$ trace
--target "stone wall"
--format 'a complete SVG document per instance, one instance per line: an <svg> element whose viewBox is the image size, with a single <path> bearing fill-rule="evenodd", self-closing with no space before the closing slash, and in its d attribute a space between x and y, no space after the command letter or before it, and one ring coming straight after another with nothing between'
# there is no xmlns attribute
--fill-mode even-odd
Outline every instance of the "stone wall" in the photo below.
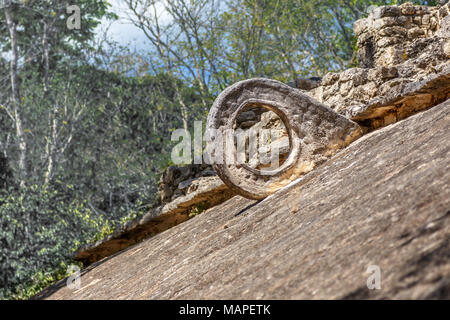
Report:
<svg viewBox="0 0 450 320"><path fill-rule="evenodd" d="M201 165L191 164L192 165L178 166L172 166L167 168L161 175L159 183L159 196L162 203L168 203L180 197L190 193L196 190L196 186L208 177L217 176L211 166L205 164Z"/></svg>
<svg viewBox="0 0 450 320"><path fill-rule="evenodd" d="M410 3L406 3L400 6L381 6L372 11L367 19L358 20L354 25L354 31L358 39L359 57L360 65L367 68L371 68L375 66L390 66L402 63L409 58L405 48L416 39L421 38L432 37L440 28L443 18L449 14L449 9L448 4L440 7L415 6Z"/></svg>
<svg viewBox="0 0 450 320"><path fill-rule="evenodd" d="M450 3L440 7L433 7L415 6L410 3L406 3L400 6L384 6L378 7L365 19L358 20L354 25L354 29L357 36L359 49L358 53L360 68L352 68L339 73L329 73L324 76L319 87L309 90L301 90L307 94L329 106L334 110L350 118L355 114L355 110L366 109L374 100L401 92L406 85L424 80L444 72L450 65ZM414 112L399 116L388 115L386 120L384 115L369 115L364 119L358 118L360 124L366 125L370 129L375 129L394 122L446 100L449 96L448 92L435 90L434 94L425 98L416 99L416 106L409 108Z"/></svg>

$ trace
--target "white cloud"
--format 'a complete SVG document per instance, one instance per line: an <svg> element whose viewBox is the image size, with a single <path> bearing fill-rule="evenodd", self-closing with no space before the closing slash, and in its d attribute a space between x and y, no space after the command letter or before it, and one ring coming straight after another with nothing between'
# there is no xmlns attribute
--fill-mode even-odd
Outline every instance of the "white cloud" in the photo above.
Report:
<svg viewBox="0 0 450 320"><path fill-rule="evenodd" d="M125 1L121 0L109 0L109 2L112 6L112 11L119 16L118 20L113 22L103 19L102 24L99 26L98 31L105 30L109 25L108 36L109 38L118 42L123 45L128 45L139 50L145 49L148 44L148 40L142 30L133 25L130 21L131 13ZM159 18L163 21L168 19L168 14L165 12L163 3L159 3L156 7Z"/></svg>

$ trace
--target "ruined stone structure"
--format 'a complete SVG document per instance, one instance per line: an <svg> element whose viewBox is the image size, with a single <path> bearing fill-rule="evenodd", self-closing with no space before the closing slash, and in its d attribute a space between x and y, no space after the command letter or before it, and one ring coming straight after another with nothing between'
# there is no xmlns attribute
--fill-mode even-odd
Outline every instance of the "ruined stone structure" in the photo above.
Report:
<svg viewBox="0 0 450 320"><path fill-rule="evenodd" d="M376 8L366 19L358 20L354 25L354 30L358 40L360 68L352 68L340 73L329 73L322 78L321 86L305 92L334 110L357 122L367 131L386 126L446 100L449 96L450 38L450 23L449 4L439 7L414 6L408 2L400 6L385 6Z"/></svg>
<svg viewBox="0 0 450 320"><path fill-rule="evenodd" d="M295 180L301 175L313 170L363 134L398 121L447 100L450 96L450 17L448 4L438 8L432 8L406 3L400 6L384 6L376 8L367 18L355 22L354 29L358 39L360 64L367 68L353 68L340 73L328 73L318 86L314 80L295 81L297 89L268 79L253 79L240 82L223 91L216 100L208 116L207 131L216 132L222 139L209 141L211 153L216 149L230 151L224 131L232 129L236 116L254 106L264 107L278 114L287 127L291 146L290 153L285 163L278 169L263 173L237 161L235 157L213 166L222 180L236 193L252 199L262 199Z"/></svg>
<svg viewBox="0 0 450 320"><path fill-rule="evenodd" d="M341 167L333 165L352 155L345 165L352 166L351 161L359 163L358 172L367 170L367 179L387 179L372 172L369 163L372 156L361 156L370 151L369 140L387 163L395 149L384 144L395 144L397 149L410 152L421 145L414 135L424 131L423 139L435 135L439 128L448 132L448 112L450 93L450 5L435 7L414 6L408 3L399 6L385 6L376 8L367 18L356 22L354 28L358 41L361 67L349 69L339 73L330 73L319 79L298 80L288 85L265 79L248 80L234 85L220 96L210 116L210 125L217 129L225 126L232 127L233 119L245 114L237 124L244 129L260 125L264 117L259 113L246 112L243 103L262 105L275 112L290 131L291 148L280 175L259 176L257 172L236 167L216 166L220 178L207 166L170 167L162 176L160 185L161 205L149 211L145 216L130 222L104 240L81 249L76 253L75 258L88 265L188 220L193 210L200 207L209 214L217 208L227 212L233 209L236 203L236 215L247 212L254 203L235 196L237 192L247 197L260 199L273 194L264 201L260 211L269 210L268 202L280 206L280 214L287 210L287 198L293 201L296 195L279 196L288 191L276 191L289 183L293 185L306 185L311 181L318 191L309 191L319 207L325 204L319 196L321 189L339 183L326 178L327 167L330 171L329 176L348 181L333 170L347 170L343 163ZM414 120L408 120L409 126L400 121L432 107L437 111L415 116ZM437 129L421 129L414 126L430 126L438 119L443 119ZM436 178L444 175L443 170L429 166ZM431 152L441 143L431 141L426 152ZM436 204L436 211L445 210L445 204ZM396 199L395 204L408 203L409 199ZM366 185L360 185L368 192L382 192L371 189ZM356 188L349 198L361 196ZM391 170L384 177L395 176L395 169ZM441 192L445 195L449 190L448 183ZM319 182L316 177L317 172L324 174ZM406 140L397 131L403 128ZM448 136L441 151L444 156ZM406 166L402 159L391 159ZM432 200L437 195L422 195ZM387 133L397 138L387 139ZM293 206L292 211L300 210L298 206ZM404 146L411 139L409 149ZM379 203L368 210L376 210ZM354 179L347 183L359 184ZM383 127L395 125L397 129ZM433 161L422 157L420 161ZM242 296L256 298L254 294ZM336 196L327 200L333 203ZM342 190L330 188L329 192ZM218 297L234 297L224 294ZM219 206L223 201L229 204ZM306 193L304 201L309 199ZM389 191L385 196L390 197Z"/></svg>
<svg viewBox="0 0 450 320"><path fill-rule="evenodd" d="M213 160L213 167L221 179L234 191L239 194L252 199L262 199L293 181L301 175L310 171L340 150L361 136L362 131L357 124L332 110L323 104L296 89L277 81L266 79L252 79L239 82L228 88L219 95L211 109L208 118L206 135L212 137L208 144L208 151ZM236 119L240 113L245 112L254 106L263 107L276 113L284 122L288 131L291 148L289 156L281 166L272 170L258 170L238 161L233 139L228 139L227 132L232 132ZM221 162L217 160L219 152Z"/></svg>
<svg viewBox="0 0 450 320"><path fill-rule="evenodd" d="M68 288L64 279L35 298L62 299L275 299L450 299L450 148L450 100L394 124L372 132L357 140L322 166L303 176L292 184L260 202L236 196L194 218L182 223L81 270L80 289ZM379 266L381 274L381 290L369 290L366 283L372 274L366 270L372 265Z"/></svg>
<svg viewBox="0 0 450 320"><path fill-rule="evenodd" d="M409 3L406 3L401 6L385 6L376 8L369 16L368 18L357 21L354 26L355 33L358 38L359 57L360 65L366 68L373 68L377 66L391 66L400 64L411 59L411 52L408 52L409 47L418 39L432 38L440 29L442 25L442 21L448 14L448 6L436 7L418 6L414 6Z"/></svg>
<svg viewBox="0 0 450 320"><path fill-rule="evenodd" d="M162 203L168 203L181 196L184 196L197 190L199 184L203 184L207 181L212 180L205 177L217 176L212 168L208 165L195 165L191 164L182 167L172 166L166 169L161 175L159 185L159 195Z"/></svg>

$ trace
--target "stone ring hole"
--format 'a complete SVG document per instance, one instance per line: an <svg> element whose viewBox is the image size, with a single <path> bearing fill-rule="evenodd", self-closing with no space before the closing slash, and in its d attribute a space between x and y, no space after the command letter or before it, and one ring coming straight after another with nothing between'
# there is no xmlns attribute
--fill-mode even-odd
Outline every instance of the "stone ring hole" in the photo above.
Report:
<svg viewBox="0 0 450 320"><path fill-rule="evenodd" d="M284 120L280 116L279 111L270 106L259 103L250 103L237 112L232 128L234 131L234 144L236 152L237 162L248 170L257 173L263 171L267 173L276 170L283 165L290 154L292 149L292 143Z"/></svg>

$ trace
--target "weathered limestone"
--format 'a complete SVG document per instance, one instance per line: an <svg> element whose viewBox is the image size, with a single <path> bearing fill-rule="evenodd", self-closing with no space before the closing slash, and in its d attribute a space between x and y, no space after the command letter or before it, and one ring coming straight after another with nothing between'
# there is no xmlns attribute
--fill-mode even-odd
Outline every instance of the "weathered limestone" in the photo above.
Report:
<svg viewBox="0 0 450 320"><path fill-rule="evenodd" d="M324 76L320 86L311 90L301 90L306 94L329 106L337 112L355 121L362 126L365 132L376 129L443 102L450 97L448 79L450 72L450 26L449 3L441 7L414 6L408 2L400 6L384 6L376 8L367 19L358 20L353 27L358 39L360 64L364 68L353 68L340 73L330 73ZM430 84L425 93L420 88L428 83L438 83L438 86Z"/></svg>
<svg viewBox="0 0 450 320"><path fill-rule="evenodd" d="M234 193L217 177L202 177L190 183L186 195L178 197L173 201L150 210L147 214L134 220L129 222L118 229L111 235L97 242L81 248L74 254L74 259L82 262L86 266L100 260L143 240L144 239L162 232L175 226L189 219L193 210L202 211L219 204L233 197Z"/></svg>
<svg viewBox="0 0 450 320"><path fill-rule="evenodd" d="M191 164L192 165L179 166L172 166L166 169L161 175L159 183L159 195L162 203L168 203L176 199L189 193L189 188L192 183L196 181L202 181L203 177L217 176L211 166L205 164L201 165Z"/></svg>
<svg viewBox="0 0 450 320"><path fill-rule="evenodd" d="M311 299L450 299L450 153L450 103L446 102L395 124L369 133L335 156L323 166L301 178L290 186L259 202L237 196L196 217L107 259L101 261L81 272L81 288L77 290L68 289L65 279L47 289L35 298L62 299ZM381 273L381 290L368 290L366 283L370 274L366 271L370 265L379 265Z"/></svg>
<svg viewBox="0 0 450 320"><path fill-rule="evenodd" d="M443 19L448 15L449 9L449 4L440 7L415 6L410 3L405 3L400 6L382 6L377 8L370 14L368 18L357 21L354 26L355 33L358 38L359 56L360 63L363 67L372 68L375 66L388 66L402 63L408 59L405 49L414 39L421 38L432 37L441 27Z"/></svg>
<svg viewBox="0 0 450 320"><path fill-rule="evenodd" d="M365 105L347 109L346 116L351 119L361 124L365 124L371 130L385 126L404 119L410 115L429 108L449 99L450 97L450 64L446 68L439 73L431 75L421 81L414 82L398 80L399 82L386 89L383 95L372 99Z"/></svg>
<svg viewBox="0 0 450 320"><path fill-rule="evenodd" d="M272 160L272 150L277 149L279 157L278 161L280 165L286 160L289 155L291 148L287 129L282 120L276 113L264 108L253 108L248 111L241 112L236 119L235 130L242 130L236 135L246 140L245 157L248 161L247 164L252 168L260 170L269 167ZM250 137L254 132L254 148L259 148L260 153L250 154ZM265 130L266 135L263 134Z"/></svg>

